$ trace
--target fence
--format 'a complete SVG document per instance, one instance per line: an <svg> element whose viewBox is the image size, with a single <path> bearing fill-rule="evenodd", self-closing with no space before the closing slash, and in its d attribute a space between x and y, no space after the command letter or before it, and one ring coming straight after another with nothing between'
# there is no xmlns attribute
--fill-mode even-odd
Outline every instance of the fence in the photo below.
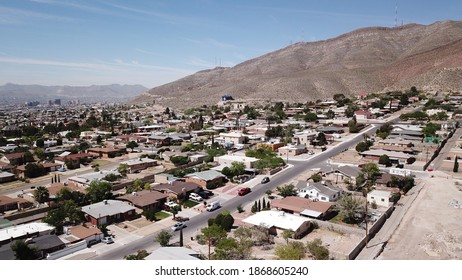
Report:
<svg viewBox="0 0 462 280"><path fill-rule="evenodd" d="M77 243L69 245L69 246L61 250L51 253L50 252L47 256L47 260L55 260L62 257L66 256L73 253L84 249L87 248L87 244L86 240L84 240Z"/></svg>

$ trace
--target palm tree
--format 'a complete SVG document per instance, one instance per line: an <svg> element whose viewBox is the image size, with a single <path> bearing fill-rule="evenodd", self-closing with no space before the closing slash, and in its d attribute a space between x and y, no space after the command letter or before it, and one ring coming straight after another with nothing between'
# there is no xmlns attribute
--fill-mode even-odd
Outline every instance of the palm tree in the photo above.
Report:
<svg viewBox="0 0 462 280"><path fill-rule="evenodd" d="M49 192L47 188L42 186L38 186L34 192L34 199L39 203L43 203L48 201L49 199Z"/></svg>

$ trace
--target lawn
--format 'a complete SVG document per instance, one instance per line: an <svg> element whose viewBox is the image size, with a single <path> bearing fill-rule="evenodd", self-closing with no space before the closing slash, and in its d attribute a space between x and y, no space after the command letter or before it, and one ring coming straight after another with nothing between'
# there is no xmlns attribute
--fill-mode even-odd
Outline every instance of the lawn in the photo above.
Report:
<svg viewBox="0 0 462 280"><path fill-rule="evenodd" d="M157 221L160 220L164 219L171 216L172 215L163 211L158 211L160 212L156 212L155 215Z"/></svg>
<svg viewBox="0 0 462 280"><path fill-rule="evenodd" d="M199 204L199 203L194 201L188 200L186 201L182 204L186 207L191 208Z"/></svg>
<svg viewBox="0 0 462 280"><path fill-rule="evenodd" d="M92 165L98 164L100 167L108 164L111 163L111 162L107 160L97 159L95 160L93 160L91 164Z"/></svg>

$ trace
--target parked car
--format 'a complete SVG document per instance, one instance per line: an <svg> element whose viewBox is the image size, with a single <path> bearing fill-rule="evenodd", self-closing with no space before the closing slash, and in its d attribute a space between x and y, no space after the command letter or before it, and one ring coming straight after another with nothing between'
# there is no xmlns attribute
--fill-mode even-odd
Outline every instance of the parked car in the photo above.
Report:
<svg viewBox="0 0 462 280"><path fill-rule="evenodd" d="M189 221L189 217L175 216L176 217L172 220L174 220L178 222L182 222Z"/></svg>
<svg viewBox="0 0 462 280"><path fill-rule="evenodd" d="M179 222L175 224L170 228L174 231L179 230L185 227L186 226L184 222Z"/></svg>
<svg viewBox="0 0 462 280"><path fill-rule="evenodd" d="M189 196L189 199L192 200L198 201L202 201L203 199L200 195L195 193L191 193Z"/></svg>
<svg viewBox="0 0 462 280"><path fill-rule="evenodd" d="M261 182L263 184L268 183L270 181L269 177L264 177Z"/></svg>
<svg viewBox="0 0 462 280"><path fill-rule="evenodd" d="M209 197L214 195L215 194L211 191L207 190L201 190L196 193L204 199L208 199Z"/></svg>
<svg viewBox="0 0 462 280"><path fill-rule="evenodd" d="M169 201L165 203L166 206L170 208L172 208L176 206L178 206L178 204L177 203L172 201Z"/></svg>
<svg viewBox="0 0 462 280"><path fill-rule="evenodd" d="M101 239L101 242L108 244L110 244L114 243L113 239L110 237L105 237Z"/></svg>
<svg viewBox="0 0 462 280"><path fill-rule="evenodd" d="M89 240L87 244L87 246L88 248L95 244L99 243L100 240L91 239L93 240Z"/></svg>
<svg viewBox="0 0 462 280"><path fill-rule="evenodd" d="M241 196L245 195L251 192L251 189L247 187L243 187L245 188L242 188L238 191L238 195Z"/></svg>

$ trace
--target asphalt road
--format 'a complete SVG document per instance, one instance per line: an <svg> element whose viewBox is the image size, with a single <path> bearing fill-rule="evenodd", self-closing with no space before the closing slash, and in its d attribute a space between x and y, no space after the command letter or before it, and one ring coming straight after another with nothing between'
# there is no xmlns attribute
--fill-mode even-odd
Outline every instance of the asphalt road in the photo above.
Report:
<svg viewBox="0 0 462 280"><path fill-rule="evenodd" d="M252 192L244 196L237 196L225 202L221 202L221 208L212 212L205 212L190 219L187 223L187 227L182 230L185 237L191 236L197 231L206 226L208 219L215 217L220 211L226 209L230 211L234 211L238 205L250 203L258 199L265 194L266 191L288 183L300 174L309 169L320 167L325 164L326 160L338 154L363 140L364 138L363 134L366 133L370 135L374 134L378 127L377 125L365 128L364 132L359 133L356 137L335 146L304 161L297 161L293 160L288 162L293 166L273 176L270 182L263 184L258 184L252 188ZM108 251L94 257L93 259L100 260L122 260L124 256L135 253L136 251L148 248L154 249L160 246L154 243L154 239L158 232L152 234L141 238L123 246L114 248L114 250ZM170 242L176 242L179 238L179 232L175 232Z"/></svg>

